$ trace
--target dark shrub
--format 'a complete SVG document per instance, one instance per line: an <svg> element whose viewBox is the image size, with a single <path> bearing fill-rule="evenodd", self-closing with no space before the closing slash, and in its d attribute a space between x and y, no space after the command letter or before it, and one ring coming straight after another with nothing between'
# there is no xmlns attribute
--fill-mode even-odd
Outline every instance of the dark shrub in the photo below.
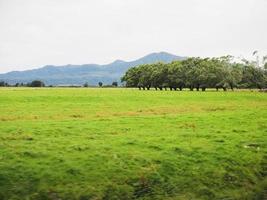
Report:
<svg viewBox="0 0 267 200"><path fill-rule="evenodd" d="M117 87L118 86L118 82L113 82L112 85L113 87Z"/></svg>
<svg viewBox="0 0 267 200"><path fill-rule="evenodd" d="M36 80L32 81L29 85L31 87L45 87L45 85L42 81L38 80Z"/></svg>
<svg viewBox="0 0 267 200"><path fill-rule="evenodd" d="M98 83L99 87L102 87L104 85L102 84L104 83L100 82Z"/></svg>

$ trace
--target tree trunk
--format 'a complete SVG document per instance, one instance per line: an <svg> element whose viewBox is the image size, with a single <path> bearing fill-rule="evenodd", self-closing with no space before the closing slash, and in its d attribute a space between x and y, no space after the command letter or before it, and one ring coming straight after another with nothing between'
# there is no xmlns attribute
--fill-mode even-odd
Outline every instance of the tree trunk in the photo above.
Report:
<svg viewBox="0 0 267 200"><path fill-rule="evenodd" d="M230 83L230 87L232 91L234 90L234 86L231 84Z"/></svg>

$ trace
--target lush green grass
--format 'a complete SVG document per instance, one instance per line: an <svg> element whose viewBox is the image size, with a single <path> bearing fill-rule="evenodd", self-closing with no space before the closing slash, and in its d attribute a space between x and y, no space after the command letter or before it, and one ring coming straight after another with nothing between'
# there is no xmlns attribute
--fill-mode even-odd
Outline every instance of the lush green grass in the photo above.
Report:
<svg viewBox="0 0 267 200"><path fill-rule="evenodd" d="M9 88L0 90L0 199L123 199L266 199L267 147L267 94L256 92L201 92L141 91L133 89L47 89Z"/></svg>

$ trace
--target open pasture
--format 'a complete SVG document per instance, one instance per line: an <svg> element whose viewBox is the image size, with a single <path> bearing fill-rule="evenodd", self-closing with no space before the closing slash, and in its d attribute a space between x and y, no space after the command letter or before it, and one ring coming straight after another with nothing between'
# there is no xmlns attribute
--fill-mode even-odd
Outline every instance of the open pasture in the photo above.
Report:
<svg viewBox="0 0 267 200"><path fill-rule="evenodd" d="M152 91L142 91L132 89L43 88L39 89L23 88L2 88L0 92L0 200L13 199L49 199L53 200L66 199L84 200L89 199L99 200L122 199L170 199L262 199L266 198L267 148L267 94L254 91L220 92L210 91L204 92Z"/></svg>

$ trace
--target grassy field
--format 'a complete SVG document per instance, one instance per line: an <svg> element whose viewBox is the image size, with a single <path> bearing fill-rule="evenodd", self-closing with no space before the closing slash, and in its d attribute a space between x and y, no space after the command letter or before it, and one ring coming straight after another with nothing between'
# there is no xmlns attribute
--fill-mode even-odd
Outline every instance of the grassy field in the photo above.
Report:
<svg viewBox="0 0 267 200"><path fill-rule="evenodd" d="M256 92L201 92L141 91L134 89L69 89L47 88L43 89L15 88L0 89L0 199L15 199L26 200L37 199L50 200L77 199L81 200L92 199L98 200L121 199L164 199L168 200L177 199L262 199L267 198L267 94Z"/></svg>

